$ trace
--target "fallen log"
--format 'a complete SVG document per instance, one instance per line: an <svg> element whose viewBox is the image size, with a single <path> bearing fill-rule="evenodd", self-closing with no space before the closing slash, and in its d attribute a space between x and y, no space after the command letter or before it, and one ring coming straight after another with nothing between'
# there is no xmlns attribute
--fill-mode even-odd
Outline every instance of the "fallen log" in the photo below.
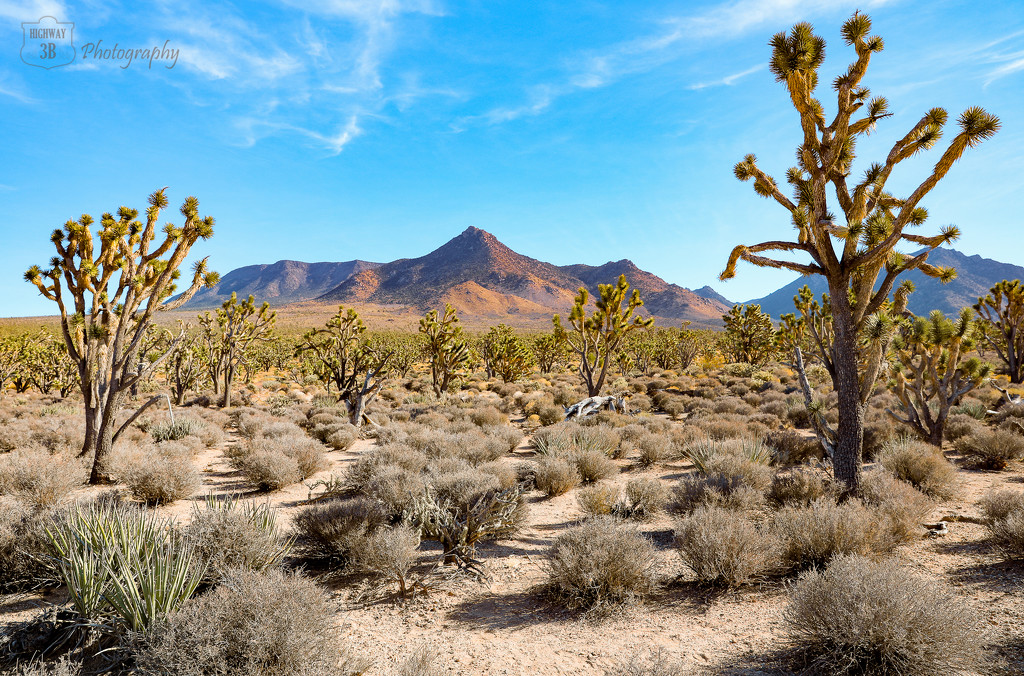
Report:
<svg viewBox="0 0 1024 676"><path fill-rule="evenodd" d="M624 398L612 396L597 396L584 399L565 408L565 419L579 418L586 417L606 408L614 412L628 413Z"/></svg>

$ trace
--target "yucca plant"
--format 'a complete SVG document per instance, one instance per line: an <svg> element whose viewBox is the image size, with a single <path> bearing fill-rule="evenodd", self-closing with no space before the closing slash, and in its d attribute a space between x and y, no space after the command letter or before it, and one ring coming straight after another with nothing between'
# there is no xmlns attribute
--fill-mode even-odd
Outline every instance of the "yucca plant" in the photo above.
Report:
<svg viewBox="0 0 1024 676"><path fill-rule="evenodd" d="M171 611L192 595L205 573L205 566L196 565L192 548L172 538L173 521L151 513L118 505L93 503L87 506L77 505L62 515L47 530L60 578L67 588L71 604L82 618L105 626L122 625L136 631L148 627L157 617Z"/></svg>

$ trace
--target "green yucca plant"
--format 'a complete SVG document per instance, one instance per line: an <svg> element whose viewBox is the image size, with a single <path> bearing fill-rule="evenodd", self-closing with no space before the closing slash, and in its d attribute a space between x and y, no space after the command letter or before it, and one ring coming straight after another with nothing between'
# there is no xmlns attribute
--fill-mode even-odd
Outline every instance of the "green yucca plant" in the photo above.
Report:
<svg viewBox="0 0 1024 676"><path fill-rule="evenodd" d="M77 505L55 520L47 531L60 578L67 588L70 602L78 614L87 620L104 623L111 619L136 631L147 627L160 615L171 611L192 595L205 573L205 566L197 565L191 547L172 538L173 522L149 512L113 504L94 503L87 506Z"/></svg>
<svg viewBox="0 0 1024 676"><path fill-rule="evenodd" d="M773 454L772 449L762 441L753 439L743 438L737 440L724 442L702 437L692 442L686 447L684 454L701 474L708 474L713 471L712 465L716 459L725 454L732 455L757 464L766 465L770 464Z"/></svg>

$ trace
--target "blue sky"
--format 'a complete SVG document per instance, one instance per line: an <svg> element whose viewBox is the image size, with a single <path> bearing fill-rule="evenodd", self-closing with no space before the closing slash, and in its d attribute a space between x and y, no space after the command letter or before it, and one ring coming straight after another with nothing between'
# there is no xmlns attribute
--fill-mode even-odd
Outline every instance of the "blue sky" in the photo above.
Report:
<svg viewBox="0 0 1024 676"><path fill-rule="evenodd" d="M787 214L733 178L731 168L747 151L757 153L761 166L783 180L799 135L794 111L766 68L769 36L801 20L811 21L830 44L822 79L825 85L853 58L838 36L841 23L857 6L869 13L887 48L874 58L865 85L888 98L893 113L859 149L858 174L933 106L946 107L952 120L967 106L980 105L1002 117L1003 131L967 155L926 201L932 229L953 222L964 232L957 249L1018 264L1024 262L1020 212L1024 170L1024 9L1019 2L778 0L717 2L531 2L496 0L285 0L261 2L0 2L0 119L4 133L0 179L3 245L0 249L0 317L54 312L20 276L31 263L45 264L54 253L47 235L71 216L144 206L147 194L167 184L172 205L192 193L217 221L216 236L192 249L222 273L242 265L280 260L387 260L422 255L471 225L488 230L520 253L558 264L628 259L670 281L694 288L710 283L733 301L760 296L792 279L789 273L741 267L736 280L716 282L732 245L785 237L791 232ZM73 23L78 60L48 71L21 63L22 24L46 15ZM82 59L84 45L102 41L102 48L165 45L180 50L175 67ZM925 178L941 149L904 163L889 185L901 194ZM827 111L831 92L822 86Z"/></svg>

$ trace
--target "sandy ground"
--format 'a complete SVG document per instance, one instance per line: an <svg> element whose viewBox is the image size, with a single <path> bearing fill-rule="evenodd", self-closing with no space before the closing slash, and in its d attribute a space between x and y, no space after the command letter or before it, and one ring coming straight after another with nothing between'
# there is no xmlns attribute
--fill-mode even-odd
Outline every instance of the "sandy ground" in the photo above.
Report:
<svg viewBox="0 0 1024 676"><path fill-rule="evenodd" d="M785 584L776 582L724 594L694 586L671 546L671 521L667 517L639 525L658 547L664 584L645 604L601 617L590 617L552 606L537 590L545 578L545 554L556 536L582 516L574 492L548 500L535 492L529 496L531 511L526 527L512 540L485 543L477 549L488 578L479 580L464 576L440 581L436 590L405 601L371 588L367 581L347 579L329 584L338 606L340 632L354 652L375 660L368 674L393 674L396 664L426 646L443 674L603 674L606 668L659 651L691 673L757 674L772 652L784 645ZM1016 466L1011 471L996 473L961 471L963 482L959 497L939 504L931 518L951 518L945 537L924 538L900 549L895 555L909 567L952 584L978 607L990 630L984 640L1004 664L991 670L995 673L1024 673L1024 608L1020 575L1024 566L1006 562L984 540L985 534L975 502L993 487L1024 488L1024 472ZM234 441L230 436L220 447L205 450L195 457L204 479L202 494L160 509L183 523L207 493L232 494L247 489L223 455L223 446ZM306 485L298 484L269 495L252 495L277 507L284 527L310 492ZM629 457L618 461L623 472L611 480L623 485L635 476L650 476L672 481L687 465L670 463L641 473ZM0 624L29 617L44 599L22 596L0 598ZM364 439L345 452L329 452L332 467L313 479L338 473L373 445ZM436 560L439 550L424 543L420 571L428 570ZM525 441L507 462L531 455Z"/></svg>

